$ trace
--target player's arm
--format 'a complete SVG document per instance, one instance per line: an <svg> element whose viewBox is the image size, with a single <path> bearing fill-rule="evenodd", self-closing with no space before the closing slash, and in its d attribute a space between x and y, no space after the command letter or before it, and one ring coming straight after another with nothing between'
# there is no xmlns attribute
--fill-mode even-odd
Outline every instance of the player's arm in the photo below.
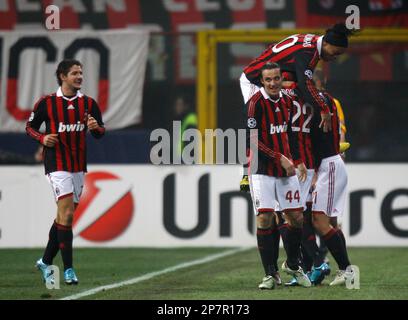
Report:
<svg viewBox="0 0 408 320"><path fill-rule="evenodd" d="M58 141L58 133L45 134L38 132L43 122L47 120L47 113L46 98L41 98L36 104L32 113L31 114L29 119L26 124L26 133L32 138L36 140L43 145L47 147L53 147Z"/></svg>
<svg viewBox="0 0 408 320"><path fill-rule="evenodd" d="M104 124L102 120L102 116L98 105L95 100L91 99L92 103L90 107L90 114L88 115L87 126L91 133L94 138L99 139L105 134L105 129Z"/></svg>
<svg viewBox="0 0 408 320"><path fill-rule="evenodd" d="M298 87L301 93L305 100L315 108L320 111L321 117L321 122L319 126L322 127L323 125L323 131L327 132L331 130L331 116L329 107L323 100L319 95L314 83L312 79L313 77L313 73L311 63L314 57L312 53L304 52L300 52L295 56L296 64L296 75L298 83Z"/></svg>

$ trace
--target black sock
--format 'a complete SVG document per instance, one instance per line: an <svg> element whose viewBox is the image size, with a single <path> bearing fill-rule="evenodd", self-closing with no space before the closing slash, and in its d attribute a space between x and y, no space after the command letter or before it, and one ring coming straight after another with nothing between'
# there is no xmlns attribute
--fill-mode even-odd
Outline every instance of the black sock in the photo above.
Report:
<svg viewBox="0 0 408 320"><path fill-rule="evenodd" d="M313 265L318 268L324 261L324 257L321 256L316 241L315 231L312 224L312 217L311 212L308 210L304 212L303 228L302 233L302 246L303 250L302 253L302 257L304 260L307 255L305 263L307 267L308 266L307 262L311 260ZM308 270L310 269L305 269Z"/></svg>
<svg viewBox="0 0 408 320"><path fill-rule="evenodd" d="M310 257L302 243L301 248L301 263L300 263L302 267L305 272L310 271L311 271L313 264L313 259Z"/></svg>
<svg viewBox="0 0 408 320"><path fill-rule="evenodd" d="M263 229L257 228L257 238L258 248L261 259L264 269L266 275L272 275L276 272L274 259L276 255L274 245L274 239L276 238L276 234L278 233L276 229Z"/></svg>
<svg viewBox="0 0 408 320"><path fill-rule="evenodd" d="M348 257L347 250L340 235L336 231L333 227L327 234L322 237L326 243L327 246L330 252L336 261L338 265L340 270L346 270L346 269L350 264L349 258Z"/></svg>
<svg viewBox="0 0 408 320"><path fill-rule="evenodd" d="M299 266L300 253L300 249L302 233L302 229L294 227L287 225L286 232L286 245L284 237L282 237L287 257L287 264L289 268L293 270L297 270Z"/></svg>
<svg viewBox="0 0 408 320"><path fill-rule="evenodd" d="M49 238L42 260L45 264L50 265L52 265L53 260L57 253L58 253L59 247L57 232L57 225L55 221L54 222L50 229L49 234Z"/></svg>
<svg viewBox="0 0 408 320"><path fill-rule="evenodd" d="M58 240L62 258L64 266L64 271L70 268L72 268L72 259L73 261L72 254L73 234L71 226L65 226L58 224L57 223Z"/></svg>
<svg viewBox="0 0 408 320"><path fill-rule="evenodd" d="M275 271L278 271L279 269L278 264L280 239L280 234L277 227L276 227L272 229L272 238L273 256L273 263Z"/></svg>
<svg viewBox="0 0 408 320"><path fill-rule="evenodd" d="M338 233L343 242L343 244L346 248L346 240L344 234L341 229L337 229L337 233Z"/></svg>

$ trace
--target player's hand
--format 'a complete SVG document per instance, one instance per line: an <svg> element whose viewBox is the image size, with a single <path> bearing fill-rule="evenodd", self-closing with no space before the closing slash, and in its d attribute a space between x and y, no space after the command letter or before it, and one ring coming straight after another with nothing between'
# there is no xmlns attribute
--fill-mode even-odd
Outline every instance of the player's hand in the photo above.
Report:
<svg viewBox="0 0 408 320"><path fill-rule="evenodd" d="M305 182L307 177L307 169L304 163L303 162L299 164L298 164L297 168L298 172L298 178L300 182Z"/></svg>
<svg viewBox="0 0 408 320"><path fill-rule="evenodd" d="M291 160L290 160L286 157L283 154L280 159L280 163L285 170L287 174L287 176L292 176L296 174L295 166L294 165Z"/></svg>
<svg viewBox="0 0 408 320"><path fill-rule="evenodd" d="M323 132L328 132L332 130L331 120L332 114L330 113L321 113L321 119L322 119L319 125L319 128L322 128L323 126Z"/></svg>
<svg viewBox="0 0 408 320"><path fill-rule="evenodd" d="M93 130L97 129L99 126L96 120L90 115L88 115L87 125L88 129Z"/></svg>
<svg viewBox="0 0 408 320"><path fill-rule="evenodd" d="M46 134L43 140L43 145L47 147L54 147L55 145L58 141L58 134L48 134L47 136Z"/></svg>
<svg viewBox="0 0 408 320"><path fill-rule="evenodd" d="M316 172L314 172L314 173L311 184L311 191L314 191L315 189L318 176Z"/></svg>
<svg viewBox="0 0 408 320"><path fill-rule="evenodd" d="M243 175L243 176L240 182L240 191L247 192L249 192L250 191L248 175Z"/></svg>

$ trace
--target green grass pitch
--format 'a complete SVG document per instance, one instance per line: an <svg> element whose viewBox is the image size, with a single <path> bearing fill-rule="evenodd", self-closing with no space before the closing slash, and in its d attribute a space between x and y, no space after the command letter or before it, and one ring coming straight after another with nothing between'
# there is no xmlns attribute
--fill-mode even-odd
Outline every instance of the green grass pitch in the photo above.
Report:
<svg viewBox="0 0 408 320"><path fill-rule="evenodd" d="M256 288L263 275L259 257L256 248L250 249L210 262L181 269L161 275L133 284L83 297L83 299L178 300L228 300L232 299L243 300L287 300L294 299L317 300L335 299L358 300L385 299L408 299L408 274L406 270L408 259L408 248L350 248L349 253L352 263L360 267L360 290L349 290L344 287L328 287L335 274L336 264L330 255L330 259L333 272L320 286L310 288L294 287L278 287L274 290L261 291ZM41 281L39 272L34 267L35 261L43 254L41 249L0 249L0 299L59 299L104 285L112 284L137 277L228 250L228 248L183 248L161 249L138 248L114 249L92 249L75 249L74 254L75 267L80 283L76 286L67 286L61 281L60 289L48 290ZM62 268L60 256L53 262ZM280 265L286 255L280 251ZM289 276L282 274L283 280L289 280Z"/></svg>

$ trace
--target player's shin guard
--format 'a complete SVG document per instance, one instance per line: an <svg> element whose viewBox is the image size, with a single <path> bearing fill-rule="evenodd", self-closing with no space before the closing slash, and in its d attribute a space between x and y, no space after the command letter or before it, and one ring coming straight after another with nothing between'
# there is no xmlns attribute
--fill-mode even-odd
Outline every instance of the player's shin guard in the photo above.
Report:
<svg viewBox="0 0 408 320"><path fill-rule="evenodd" d="M59 247L57 225L55 221L54 222L50 229L49 234L49 238L42 260L45 264L50 265L52 265L53 260L57 253L58 253Z"/></svg>
<svg viewBox="0 0 408 320"><path fill-rule="evenodd" d="M276 271L274 258L275 259L276 254L275 252L275 246L274 241L277 233L279 237L279 235L276 229L269 228L265 229L257 228L257 238L258 248L261 259L264 269L266 275L273 275Z"/></svg>
<svg viewBox="0 0 408 320"><path fill-rule="evenodd" d="M347 250L340 235L336 231L334 228L331 228L329 232L323 236L323 238L330 252L336 261L339 267L339 270L346 270L346 269L350 264L349 258L348 257Z"/></svg>
<svg viewBox="0 0 408 320"><path fill-rule="evenodd" d="M73 236L72 227L70 226L65 226L58 224L57 223L58 240L62 258L64 266L64 270L66 270L73 267L72 266L73 254L72 255Z"/></svg>

